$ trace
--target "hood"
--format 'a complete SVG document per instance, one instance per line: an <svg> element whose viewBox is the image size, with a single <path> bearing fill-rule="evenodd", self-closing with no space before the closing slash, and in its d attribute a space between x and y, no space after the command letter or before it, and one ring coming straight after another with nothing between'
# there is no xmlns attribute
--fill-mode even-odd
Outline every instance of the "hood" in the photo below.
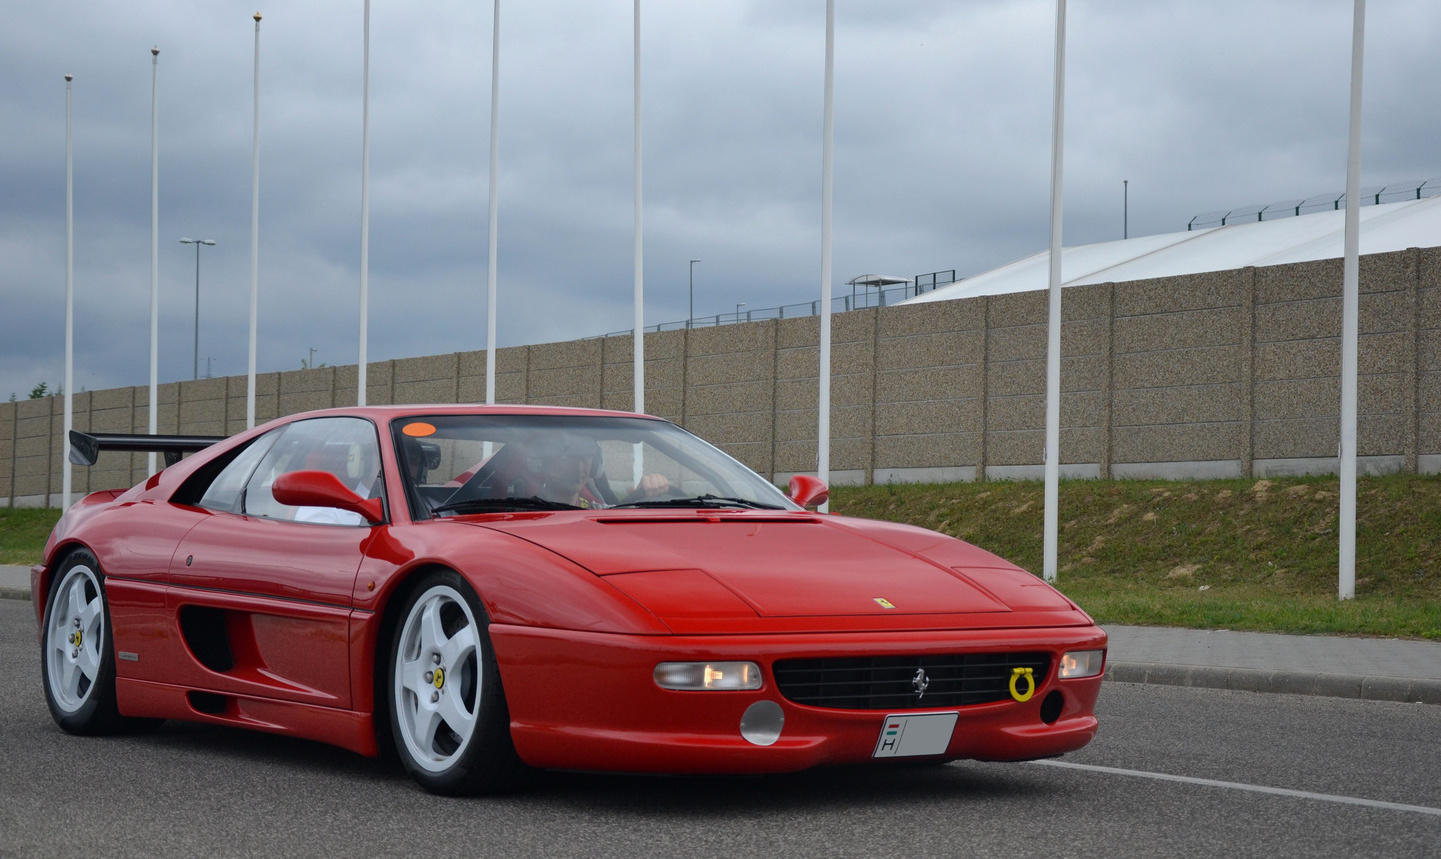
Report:
<svg viewBox="0 0 1441 859"><path fill-rule="evenodd" d="M479 526L505 532L548 549L602 576L674 570L677 589L699 597L711 587L698 587L697 578L709 579L740 599L762 618L1008 612L1009 606L953 568L955 557L937 563L870 534L857 521L805 514L734 513L711 510L657 513L523 515L475 522ZM933 537L973 551L980 566L1006 565L1000 558L938 534ZM614 583L628 590L619 578Z"/></svg>

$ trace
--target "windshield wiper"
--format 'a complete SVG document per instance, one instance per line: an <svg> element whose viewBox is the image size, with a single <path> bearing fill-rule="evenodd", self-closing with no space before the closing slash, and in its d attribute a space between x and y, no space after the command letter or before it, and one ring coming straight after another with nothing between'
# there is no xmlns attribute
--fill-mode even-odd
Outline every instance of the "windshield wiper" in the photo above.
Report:
<svg viewBox="0 0 1441 859"><path fill-rule="evenodd" d="M461 511L469 513L494 512L501 512L517 510L574 510L583 508L562 502L551 501L532 496L520 498L474 498L447 502L433 509L436 514L447 512Z"/></svg>
<svg viewBox="0 0 1441 859"><path fill-rule="evenodd" d="M645 500L615 505L610 509L633 508L715 508L738 507L753 509L781 510L786 509L777 505L772 505L740 498L718 496L711 494L704 494L693 497L655 500Z"/></svg>

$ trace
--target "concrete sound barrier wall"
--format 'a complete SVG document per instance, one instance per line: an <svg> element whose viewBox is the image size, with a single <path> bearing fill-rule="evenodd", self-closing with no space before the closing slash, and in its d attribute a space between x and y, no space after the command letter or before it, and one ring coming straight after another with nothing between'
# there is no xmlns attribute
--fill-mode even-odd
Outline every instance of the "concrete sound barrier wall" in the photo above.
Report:
<svg viewBox="0 0 1441 859"><path fill-rule="evenodd" d="M1264 476L1337 470L1342 263L1330 260L1065 289L1063 302L1061 474L1079 478ZM1044 437L1046 294L1033 292L854 311L833 316L832 483L853 483L1039 478ZM818 317L804 317L647 334L646 407L712 441L757 471L783 483L791 474L816 471ZM1441 473L1441 247L1367 256L1361 262L1359 450L1362 471ZM500 349L497 358L497 401L631 409L632 337L619 336ZM63 400L51 397L0 404L0 507L60 504ZM374 362L367 373L370 404L483 401L485 353L481 351ZM166 433L231 434L244 428L245 377L167 383L159 388L159 428ZM355 402L355 366L262 374L257 381L257 420ZM75 428L142 433L147 425L148 386L76 394ZM96 467L74 469L75 492L132 485L145 478L145 455L105 453Z"/></svg>

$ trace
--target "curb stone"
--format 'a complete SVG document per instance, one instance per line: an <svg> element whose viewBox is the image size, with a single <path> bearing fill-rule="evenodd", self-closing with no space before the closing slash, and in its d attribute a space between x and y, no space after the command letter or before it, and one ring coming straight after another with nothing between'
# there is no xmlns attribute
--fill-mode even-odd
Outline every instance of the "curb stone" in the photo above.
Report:
<svg viewBox="0 0 1441 859"><path fill-rule="evenodd" d="M1222 689L1270 693L1294 694L1382 701L1407 702L1441 705L1441 680L1380 676L1348 675L1308 672L1149 663L1133 663L1119 662L1107 666L1105 679L1118 682Z"/></svg>
<svg viewBox="0 0 1441 859"><path fill-rule="evenodd" d="M31 600L31 594L29 588L20 588L0 586L0 599L22 600L28 602Z"/></svg>

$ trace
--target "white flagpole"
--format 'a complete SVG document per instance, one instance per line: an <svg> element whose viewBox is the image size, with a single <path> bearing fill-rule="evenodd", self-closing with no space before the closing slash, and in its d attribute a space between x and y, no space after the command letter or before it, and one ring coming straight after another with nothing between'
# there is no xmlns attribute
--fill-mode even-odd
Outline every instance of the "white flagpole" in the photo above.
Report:
<svg viewBox="0 0 1441 859"><path fill-rule="evenodd" d="M1365 0L1354 0L1353 41L1344 241L1341 379L1339 561L1339 600L1348 600L1355 597L1355 553L1357 488L1356 484L1359 297L1359 227L1362 84L1364 40Z"/></svg>
<svg viewBox="0 0 1441 859"><path fill-rule="evenodd" d="M367 401L368 278L369 213L368 187L369 181L369 142L368 119L370 0L364 2L363 52L362 170L361 185L360 299L359 310L358 384L357 405L364 407Z"/></svg>
<svg viewBox="0 0 1441 859"><path fill-rule="evenodd" d="M256 398L257 330L258 300L259 211L259 186L260 172L259 149L259 86L260 30L261 14L257 11L253 16L255 23L254 52L254 110L253 133L252 196L252 239L247 389L247 430L255 426Z"/></svg>
<svg viewBox="0 0 1441 859"><path fill-rule="evenodd" d="M157 88L158 66L158 47L152 47L152 54L152 200L151 225L152 231L151 256L150 313L150 366L149 389L148 431L153 436L157 431L158 358L158 111ZM147 457L148 475L156 473L156 452L150 452Z"/></svg>
<svg viewBox="0 0 1441 859"><path fill-rule="evenodd" d="M64 424L62 444L62 465L62 509L70 508L73 479L72 464L68 456L69 435L73 427L73 225L73 156L72 115L71 108L73 75L67 74L63 77L66 82L66 251L65 274L65 365L64 388Z"/></svg>
<svg viewBox="0 0 1441 859"><path fill-rule="evenodd" d="M824 87L822 183L821 309L820 322L818 416L818 478L828 483L830 478L830 437L832 241L834 119L833 110L834 0L827 0ZM829 512L829 502L819 507L821 512Z"/></svg>
<svg viewBox="0 0 1441 859"><path fill-rule="evenodd" d="M492 85L491 89L488 227L487 318L486 345L487 354L486 375L486 404L495 404L495 383L497 356L497 291L498 213L498 121L500 0L494 0L493 36L492 43Z"/></svg>
<svg viewBox="0 0 1441 859"><path fill-rule="evenodd" d="M1054 85L1050 229L1046 423L1045 435L1043 577L1051 583L1057 578L1058 523L1060 378L1061 352L1061 273L1062 253L1064 79L1066 0L1057 0Z"/></svg>
<svg viewBox="0 0 1441 859"><path fill-rule="evenodd" d="M640 0L634 0L633 14L634 78L634 283L633 375L634 411L643 413L645 409L644 362L643 261L642 138L640 8Z"/></svg>

